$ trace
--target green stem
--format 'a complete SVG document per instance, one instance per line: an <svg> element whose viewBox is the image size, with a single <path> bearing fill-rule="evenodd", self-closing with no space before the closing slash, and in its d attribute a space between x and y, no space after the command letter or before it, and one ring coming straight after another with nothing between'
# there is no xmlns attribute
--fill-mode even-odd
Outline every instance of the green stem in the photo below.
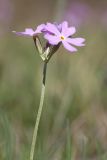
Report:
<svg viewBox="0 0 107 160"><path fill-rule="evenodd" d="M37 115L35 126L33 135L31 147L30 156L30 160L33 160L34 158L34 153L37 137L39 124L40 120L43 107L44 98L45 92L45 88L46 74L47 66L47 62L44 62L43 73L43 77L42 86L41 95L40 102Z"/></svg>

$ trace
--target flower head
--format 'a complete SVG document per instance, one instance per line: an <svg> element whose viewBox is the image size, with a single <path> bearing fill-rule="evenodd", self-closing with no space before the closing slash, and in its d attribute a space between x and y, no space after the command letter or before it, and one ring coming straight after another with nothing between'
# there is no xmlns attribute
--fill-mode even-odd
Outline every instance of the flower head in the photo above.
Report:
<svg viewBox="0 0 107 160"><path fill-rule="evenodd" d="M86 40L83 38L73 38L71 37L76 31L75 27L68 27L68 23L65 21L59 25L51 24L52 23L47 23L47 26L46 24L45 28L47 31L47 32L44 36L45 39L49 41L48 42L52 45L56 45L60 43L62 43L65 48L71 52L77 51L77 49L73 46L84 46L83 42Z"/></svg>
<svg viewBox="0 0 107 160"><path fill-rule="evenodd" d="M45 27L45 24L42 24L38 26L35 31L31 28L26 28L24 32L20 32L12 31L18 35L30 36L34 36L36 34L42 33L42 31Z"/></svg>
<svg viewBox="0 0 107 160"><path fill-rule="evenodd" d="M51 24L53 23L42 24L37 27L36 30L34 30L31 28L26 28L24 32L20 32L12 31L18 35L20 35L29 36L33 38L36 48L39 54L43 61L44 61L48 62L52 56L59 48L62 43L64 47L71 52L74 52L78 50L74 47L77 46L83 46L86 44L82 43L86 40L83 38L73 38L72 36L76 31L75 27L68 27L68 23L65 21L59 24L55 23ZM41 42L41 37L39 37L38 33L42 33L45 39L46 39L46 43L44 43L44 46Z"/></svg>

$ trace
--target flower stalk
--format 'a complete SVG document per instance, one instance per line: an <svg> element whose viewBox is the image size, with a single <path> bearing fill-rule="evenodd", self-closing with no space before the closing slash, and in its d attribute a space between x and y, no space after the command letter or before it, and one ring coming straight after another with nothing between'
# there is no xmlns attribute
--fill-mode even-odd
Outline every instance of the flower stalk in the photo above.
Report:
<svg viewBox="0 0 107 160"><path fill-rule="evenodd" d="M35 126L33 135L31 147L30 156L30 160L33 160L34 158L35 144L36 146L37 137L38 129L40 121L42 111L43 107L44 98L45 92L45 88L46 76L47 66L47 62L44 62L43 71L43 75L42 86L41 95L40 102L37 115Z"/></svg>

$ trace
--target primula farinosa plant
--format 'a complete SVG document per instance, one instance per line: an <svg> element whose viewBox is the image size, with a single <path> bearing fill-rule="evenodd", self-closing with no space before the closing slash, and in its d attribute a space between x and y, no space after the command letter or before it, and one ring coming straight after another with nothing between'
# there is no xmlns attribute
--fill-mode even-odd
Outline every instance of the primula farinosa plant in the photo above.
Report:
<svg viewBox="0 0 107 160"><path fill-rule="evenodd" d="M46 75L47 65L50 59L55 52L59 49L60 45L63 45L65 49L66 49L71 53L73 53L77 51L77 48L74 46L84 46L85 39L83 38L75 38L71 37L76 33L76 31L75 27L69 27L67 22L65 21L60 24L54 23L52 23L42 24L37 27L36 30L34 30L30 28L26 28L24 32L20 32L12 31L18 35L27 36L29 36L33 38L34 42L38 52L44 63L43 70L43 75L42 86L40 102L37 115L34 131L32 141L30 155L30 160L33 160L34 158L34 154L35 146L37 138L38 129L41 116L43 105L44 100L45 88ZM40 40L40 34L44 35L42 36L45 40L45 45L42 45L42 44Z"/></svg>

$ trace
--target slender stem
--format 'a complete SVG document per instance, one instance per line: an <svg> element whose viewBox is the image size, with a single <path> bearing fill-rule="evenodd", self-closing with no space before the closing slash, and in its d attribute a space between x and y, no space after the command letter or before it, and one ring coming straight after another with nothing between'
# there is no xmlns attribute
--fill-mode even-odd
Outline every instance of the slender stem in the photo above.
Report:
<svg viewBox="0 0 107 160"><path fill-rule="evenodd" d="M33 135L31 147L30 156L30 160L33 160L34 158L34 153L37 137L39 124L40 120L43 107L44 97L45 93L45 89L46 75L47 66L47 62L44 62L43 73L43 77L42 86L41 95L40 102L37 115L35 126Z"/></svg>

